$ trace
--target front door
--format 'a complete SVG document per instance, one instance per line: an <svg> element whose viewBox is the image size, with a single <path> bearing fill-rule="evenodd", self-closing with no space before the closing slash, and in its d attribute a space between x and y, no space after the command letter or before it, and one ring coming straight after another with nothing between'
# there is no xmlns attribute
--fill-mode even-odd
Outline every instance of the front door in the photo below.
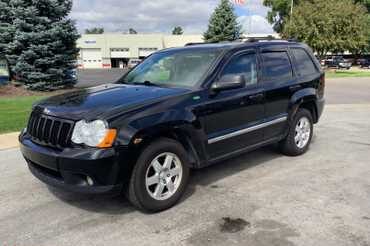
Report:
<svg viewBox="0 0 370 246"><path fill-rule="evenodd" d="M209 102L204 106L205 113L204 122L208 140L207 151L210 159L216 159L255 144L263 140L263 130L254 127L263 122L264 114L264 107L263 103L264 99L263 89L259 87L257 77L258 66L257 57L255 51L246 51L248 52L238 53L231 58L222 71L219 77L227 75L244 75L246 82L245 88L228 90L219 92L215 95L210 95Z"/></svg>

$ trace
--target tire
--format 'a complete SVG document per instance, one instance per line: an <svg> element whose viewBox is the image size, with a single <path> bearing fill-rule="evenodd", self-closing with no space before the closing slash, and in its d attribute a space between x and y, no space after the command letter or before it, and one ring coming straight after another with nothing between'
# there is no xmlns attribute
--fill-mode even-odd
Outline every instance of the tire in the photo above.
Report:
<svg viewBox="0 0 370 246"><path fill-rule="evenodd" d="M126 195L132 204L141 210L148 212L157 212L165 210L175 205L182 196L187 186L189 175L189 163L186 152L182 145L174 140L166 138L160 138L144 148L139 157L133 169L128 189ZM169 164L166 166L166 159ZM159 163L154 163L156 159Z"/></svg>
<svg viewBox="0 0 370 246"><path fill-rule="evenodd" d="M282 153L289 156L298 156L306 153L310 145L312 139L313 133L313 121L311 113L306 109L302 109L304 108L298 110L291 122L288 134L286 138L279 143L279 146ZM305 127L301 129L301 136L300 133L296 131L297 125L303 123L310 124Z"/></svg>

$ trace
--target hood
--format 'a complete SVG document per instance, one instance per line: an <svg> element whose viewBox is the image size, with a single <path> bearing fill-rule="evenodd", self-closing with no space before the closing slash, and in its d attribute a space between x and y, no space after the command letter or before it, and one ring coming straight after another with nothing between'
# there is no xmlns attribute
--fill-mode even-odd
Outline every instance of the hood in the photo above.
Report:
<svg viewBox="0 0 370 246"><path fill-rule="evenodd" d="M187 92L187 89L179 88L169 88L152 86L117 84L109 84L101 86L85 89L51 97L40 102L35 106L35 110L42 112L47 115L74 120L79 120L84 119L88 120L101 119L107 119L114 115L124 113L142 106L164 100L171 96L182 94Z"/></svg>

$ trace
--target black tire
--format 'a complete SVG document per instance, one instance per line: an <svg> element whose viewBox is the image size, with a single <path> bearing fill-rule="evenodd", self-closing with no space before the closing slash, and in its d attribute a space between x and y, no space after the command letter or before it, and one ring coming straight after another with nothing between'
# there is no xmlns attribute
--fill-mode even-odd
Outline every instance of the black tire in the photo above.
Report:
<svg viewBox="0 0 370 246"><path fill-rule="evenodd" d="M313 121L311 113L306 109L302 109L304 108L298 110L294 117L290 122L290 126L288 134L286 138L282 140L279 144L280 150L283 154L290 156L298 156L304 154L308 149L310 145L312 139L313 133ZM296 127L298 123L302 118L307 118L310 124L310 134L308 140L308 141L304 146L304 147L299 148L295 140L296 132Z"/></svg>
<svg viewBox="0 0 370 246"><path fill-rule="evenodd" d="M182 145L174 140L166 138L161 138L151 143L143 149L136 163L132 173L128 189L126 195L132 204L141 210L148 212L157 212L165 210L176 204L182 196L186 189L189 176L189 163L186 152ZM163 153L168 153L168 152L176 155L181 162L182 170L182 177L178 187L174 194L166 200L157 200L152 197L147 189L146 182L146 175L152 161L159 155Z"/></svg>

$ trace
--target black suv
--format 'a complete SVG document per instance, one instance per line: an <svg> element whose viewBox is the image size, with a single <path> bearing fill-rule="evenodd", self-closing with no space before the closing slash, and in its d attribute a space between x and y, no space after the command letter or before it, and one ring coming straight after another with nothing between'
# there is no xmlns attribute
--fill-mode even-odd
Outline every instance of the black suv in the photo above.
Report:
<svg viewBox="0 0 370 246"><path fill-rule="evenodd" d="M278 143L283 153L294 157L307 152L313 133L313 125L318 122L324 108L324 72L308 47L301 43L275 40L238 43L201 44L159 51L150 56L114 84L109 84L49 98L34 105L27 128L20 135L21 150L33 175L47 184L75 192L96 193L123 191L132 203L146 211L161 211L174 205L185 191L190 170L204 167L262 146Z"/></svg>

